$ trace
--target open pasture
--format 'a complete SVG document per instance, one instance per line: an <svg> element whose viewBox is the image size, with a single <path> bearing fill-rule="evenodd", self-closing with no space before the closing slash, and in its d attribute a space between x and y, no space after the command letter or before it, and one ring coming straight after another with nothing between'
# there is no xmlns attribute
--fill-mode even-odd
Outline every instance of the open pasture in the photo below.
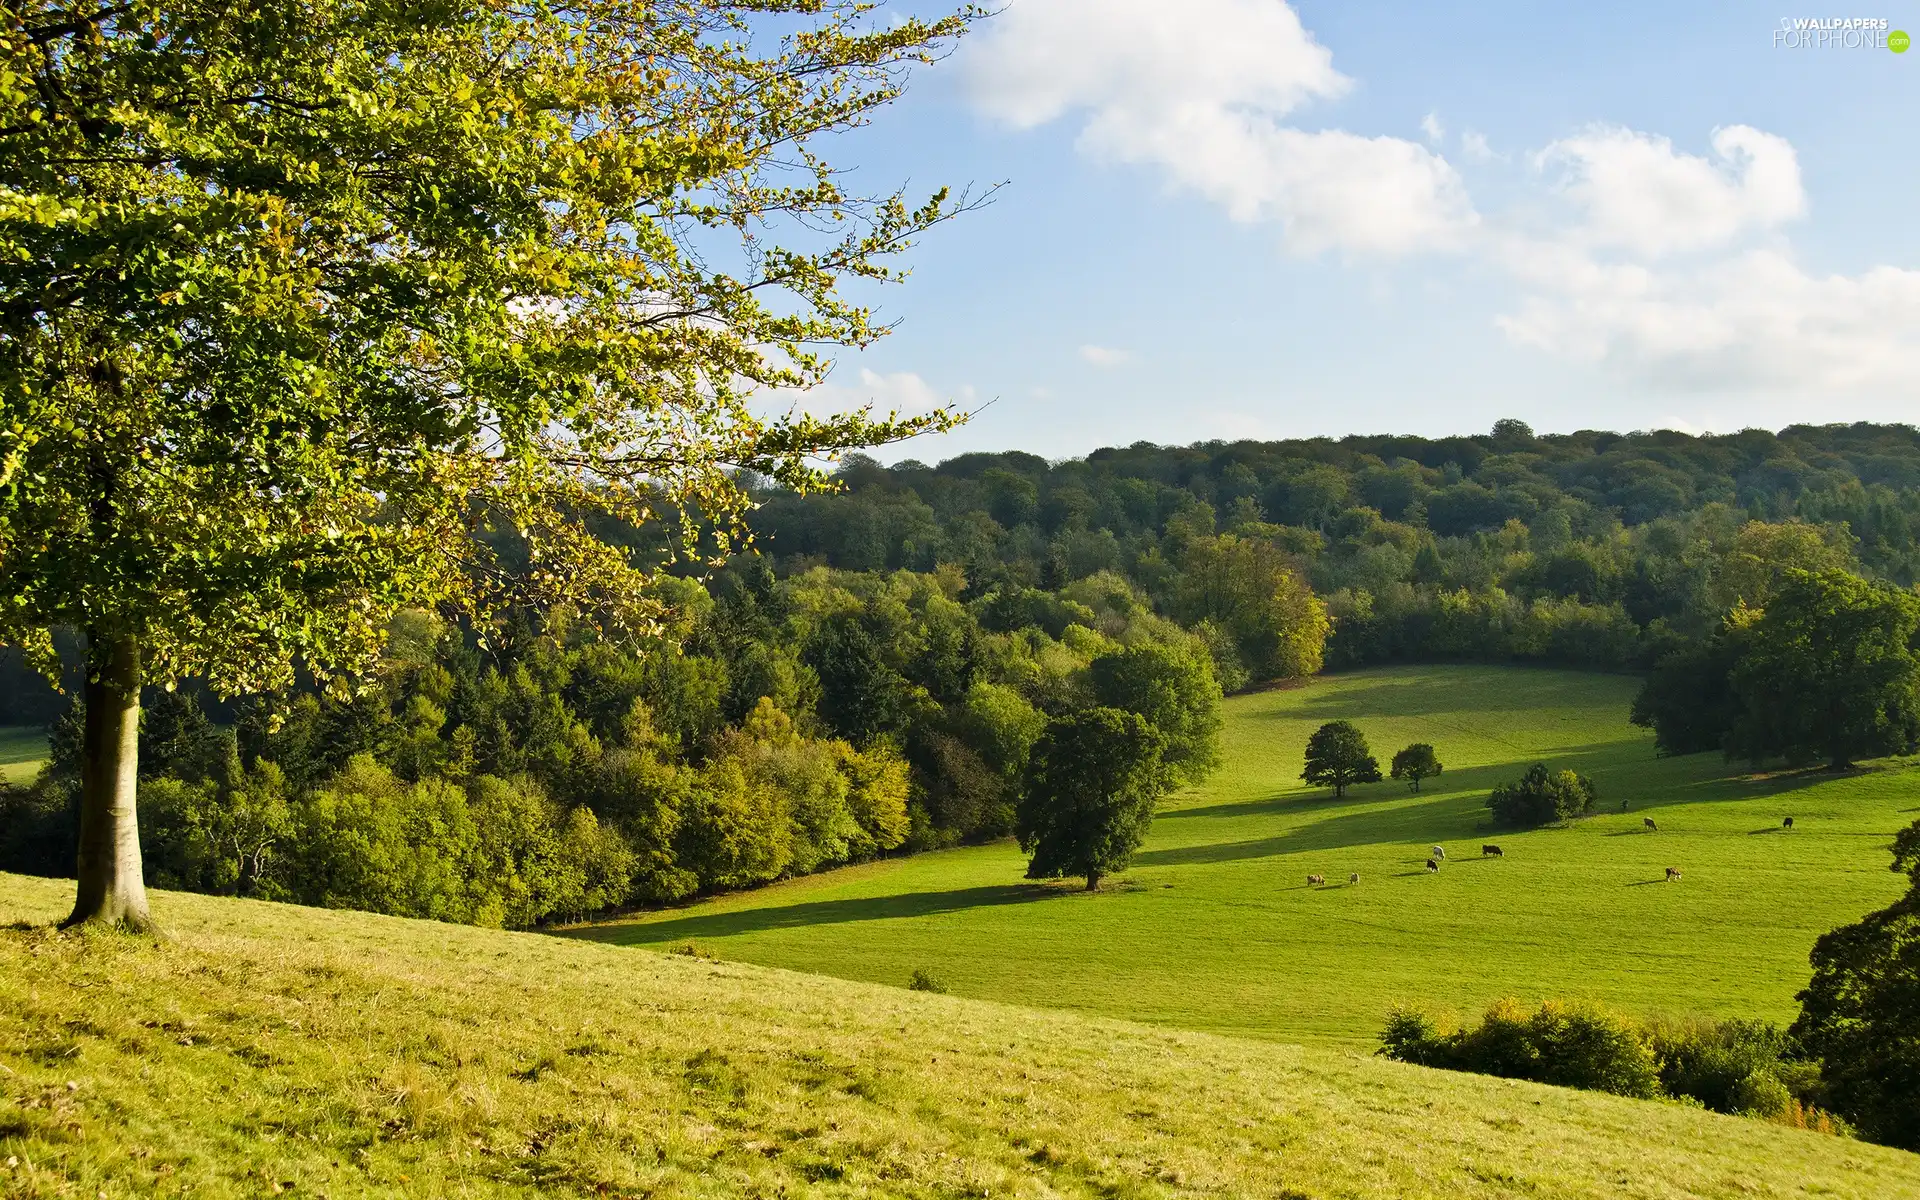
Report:
<svg viewBox="0 0 1920 1200"><path fill-rule="evenodd" d="M1790 1019L1815 937L1891 901L1901 889L1884 850L1895 830L1920 816L1920 773L1899 759L1836 778L1818 771L1757 778L1711 754L1664 760L1626 718L1635 678L1538 669L1459 666L1368 670L1226 701L1225 767L1203 787L1169 798L1136 865L1097 894L1025 882L1020 851L1009 842L876 863L574 931L579 936L643 947L694 943L724 958L899 985L923 968L957 994L1284 1040L1370 1041L1393 1005L1413 1001L1474 1012L1499 996L1586 998L1626 1011ZM1304 743L1315 726L1337 718L1358 724L1384 768L1396 748L1430 741L1448 770L1417 794L1393 780L1353 788L1343 800L1299 783ZM1591 776L1601 795L1597 815L1566 827L1516 833L1490 826L1485 793L1538 759ZM1434 843L1449 854L1437 875L1424 869ZM1504 857L1481 858L1484 842L1500 844Z"/></svg>
<svg viewBox="0 0 1920 1200"><path fill-rule="evenodd" d="M162 939L51 931L71 902L71 882L0 875L0 1193L11 1198L174 1196L227 1200L268 1196L835 1198L1013 1197L1022 1200L1169 1200L1221 1196L1721 1200L1802 1197L1877 1200L1920 1197L1920 1156L1682 1106L1413 1067L1328 1047L1278 1046L543 937L337 911L161 892L153 900Z"/></svg>
<svg viewBox="0 0 1920 1200"><path fill-rule="evenodd" d="M47 731L37 726L0 726L0 780L14 784L28 783L37 775L47 756Z"/></svg>

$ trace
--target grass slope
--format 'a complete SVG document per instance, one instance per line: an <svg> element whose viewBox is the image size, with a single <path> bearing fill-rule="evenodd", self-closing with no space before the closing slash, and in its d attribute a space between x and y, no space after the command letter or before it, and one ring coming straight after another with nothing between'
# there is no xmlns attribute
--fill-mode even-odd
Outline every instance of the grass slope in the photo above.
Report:
<svg viewBox="0 0 1920 1200"><path fill-rule="evenodd" d="M67 910L70 884L0 875L0 957L0 1193L9 1196L452 1196L1132 1198L1223 1195L1323 1200L1345 1197L1920 1197L1920 1156L1697 1110L1414 1068L1336 1050L1243 1041L538 936L161 892L154 897L165 940L53 934L44 925Z"/></svg>
<svg viewBox="0 0 1920 1200"><path fill-rule="evenodd" d="M36 726L0 726L0 781L19 784L31 782L46 759L48 747L46 730Z"/></svg>
<svg viewBox="0 0 1920 1200"><path fill-rule="evenodd" d="M1475 1012L1499 996L1589 998L1624 1010L1790 1018L1815 937L1895 899L1902 881L1887 870L1890 835L1920 813L1920 772L1895 763L1855 775L1749 779L1711 754L1664 760L1625 718L1636 681L1625 677L1520 668L1423 666L1325 677L1304 688L1232 698L1225 704L1225 768L1204 787L1169 800L1133 870L1100 896L1022 883L1024 858L1008 843L872 864L579 931L584 936L642 947L694 942L730 959L896 984L925 968L960 994L1215 1031L1356 1044L1371 1040L1394 1003L1422 1000ZM1353 788L1343 801L1299 784L1304 741L1315 726L1340 717L1358 724L1384 766L1399 746L1430 741L1448 770L1417 796L1393 781ZM1538 758L1594 777L1603 814L1567 828L1516 834L1488 829L1485 793ZM1423 871L1430 843L1446 844L1450 857L1437 877ZM1505 858L1481 860L1482 841L1501 844ZM1684 869L1684 882L1662 883L1668 864ZM1328 887L1306 887L1308 873L1326 875Z"/></svg>

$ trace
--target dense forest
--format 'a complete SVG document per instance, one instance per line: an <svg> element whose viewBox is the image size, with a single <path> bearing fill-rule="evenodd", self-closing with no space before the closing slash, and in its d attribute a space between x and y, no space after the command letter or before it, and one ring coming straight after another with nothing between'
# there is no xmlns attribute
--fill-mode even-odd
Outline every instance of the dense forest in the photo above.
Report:
<svg viewBox="0 0 1920 1200"><path fill-rule="evenodd" d="M192 684L147 696L141 799L149 871L156 883L513 926L748 885L874 856L1012 833L1030 752L1052 724L1104 707L1139 715L1161 739L1160 788L1201 779L1215 762L1220 695L1338 667L1411 660L1534 661L1656 673L1641 713L1669 749L1764 753L1775 741L1726 742L1733 718L1680 729L1673 718L1729 705L1728 614L1763 603L1795 569L1908 587L1920 570L1920 433L1907 426L1831 426L1696 437L1671 432L1543 436L1507 420L1485 435L1439 439L1388 437L1111 449L1056 464L1022 453L964 455L937 465L846 460L835 492L804 495L753 480L755 548L709 576L662 578L668 626L642 643L605 641L565 609L528 613L487 631L417 612L394 627L384 669L351 697L314 690L228 703ZM50 726L53 758L38 783L0 793L0 869L70 871L79 713L16 658L3 664L0 722ZM648 545L648 530L608 529L611 540Z"/></svg>

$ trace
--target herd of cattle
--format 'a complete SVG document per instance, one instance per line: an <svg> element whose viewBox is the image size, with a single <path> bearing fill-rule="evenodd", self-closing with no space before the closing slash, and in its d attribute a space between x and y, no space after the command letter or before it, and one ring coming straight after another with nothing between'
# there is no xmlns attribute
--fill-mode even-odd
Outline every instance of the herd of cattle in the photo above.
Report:
<svg viewBox="0 0 1920 1200"><path fill-rule="evenodd" d="M1425 864L1426 872L1438 874L1441 862L1447 858L1444 847L1436 844L1430 847L1430 855ZM1504 850L1497 844L1482 844L1481 851L1482 857L1504 857ZM1680 868L1669 865L1665 872L1665 882L1681 881L1684 875ZM1319 874L1308 874L1307 885L1317 887L1326 885L1326 876ZM1643 824L1649 831L1658 832L1658 827L1652 818L1643 816ZM1789 816L1784 818L1782 827L1791 830L1794 826L1794 819ZM1348 882L1349 886L1358 884L1360 879L1359 873L1351 873Z"/></svg>

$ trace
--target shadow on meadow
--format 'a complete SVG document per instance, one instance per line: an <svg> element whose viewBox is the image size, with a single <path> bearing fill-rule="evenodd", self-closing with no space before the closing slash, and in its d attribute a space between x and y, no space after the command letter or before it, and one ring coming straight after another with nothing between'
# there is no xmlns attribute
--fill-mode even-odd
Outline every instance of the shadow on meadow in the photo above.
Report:
<svg viewBox="0 0 1920 1200"><path fill-rule="evenodd" d="M1387 676L1336 688L1312 688L1299 704L1245 714L1247 719L1259 721L1312 721L1381 719L1459 714L1464 707L1478 712L1499 711L1531 712L1567 704L1571 680L1590 690L1594 675L1556 668L1460 667L1443 674L1425 673ZM1338 674L1320 677L1329 683L1343 683L1346 679Z"/></svg>
<svg viewBox="0 0 1920 1200"><path fill-rule="evenodd" d="M592 927L560 931L563 935L616 944L654 944L704 938L715 938L781 929L898 918L913 918L987 907L1027 903L1063 894L1063 887L1021 882L932 892L917 892L862 898L852 898L758 907L716 913L702 912L662 921Z"/></svg>
<svg viewBox="0 0 1920 1200"><path fill-rule="evenodd" d="M1602 799L1593 816L1620 815L1619 801L1627 800L1629 817L1681 805L1762 799L1837 778L1819 770L1778 774L1756 779L1724 766L1716 755L1694 755L1627 765L1619 764L1618 743L1599 743L1540 758L1529 756L1506 763L1464 769L1441 776L1442 790L1413 796L1397 781L1359 786L1343 799L1327 793L1292 793L1267 799L1185 809L1163 815L1156 824L1178 841L1185 822L1204 818L1303 815L1320 810L1339 810L1337 815L1305 822L1264 837L1173 846L1143 851L1133 859L1136 866L1199 865L1378 844L1444 842L1518 832L1495 826L1484 802L1494 785L1518 778L1534 760L1596 777ZM1637 826L1607 836L1635 836L1648 832ZM1714 772L1710 778L1684 778L1700 771Z"/></svg>

